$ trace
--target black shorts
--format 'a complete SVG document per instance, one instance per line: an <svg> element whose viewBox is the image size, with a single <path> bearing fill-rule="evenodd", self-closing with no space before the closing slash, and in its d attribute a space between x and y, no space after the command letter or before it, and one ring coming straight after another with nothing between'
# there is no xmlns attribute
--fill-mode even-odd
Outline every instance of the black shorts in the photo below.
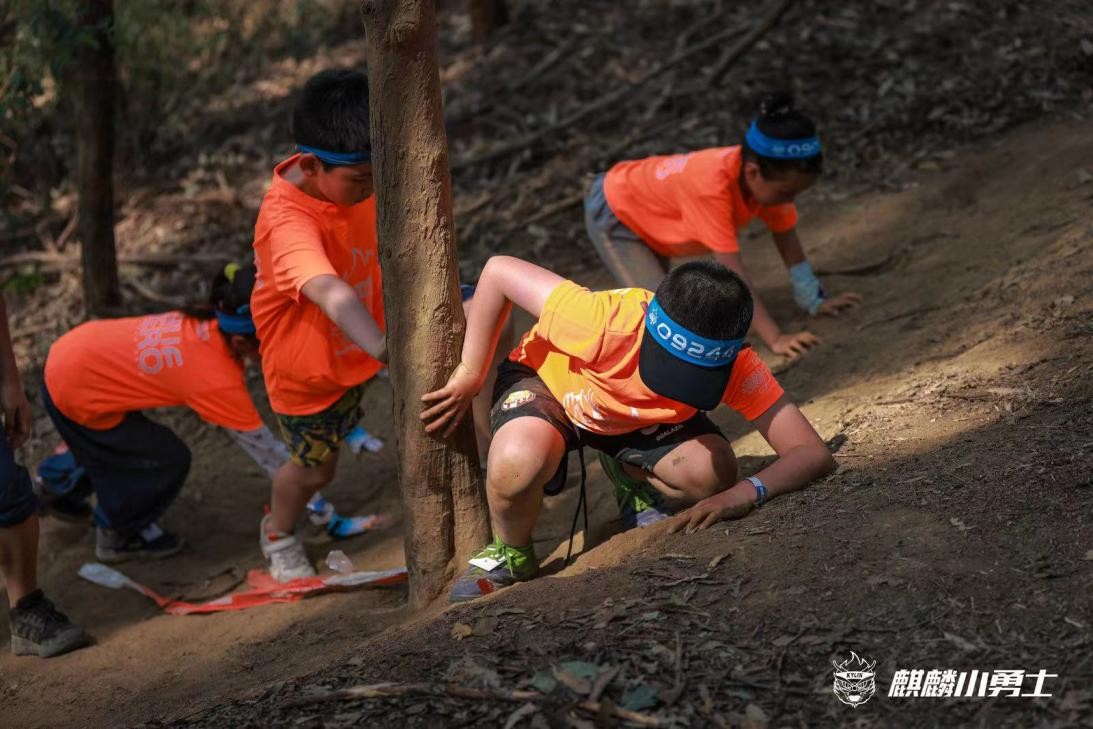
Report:
<svg viewBox="0 0 1093 729"><path fill-rule="evenodd" d="M703 435L712 434L724 437L718 427L701 410L684 422L653 425L636 431L615 435L595 434L574 425L567 416L561 404L534 370L522 364L506 360L499 365L493 392L491 412L491 432L496 433L505 423L520 417L534 417L547 421L563 436L567 453L587 445L619 461L651 473L658 462L679 445ZM564 488L569 458L563 457L557 472L546 485L545 492L552 495L558 493Z"/></svg>

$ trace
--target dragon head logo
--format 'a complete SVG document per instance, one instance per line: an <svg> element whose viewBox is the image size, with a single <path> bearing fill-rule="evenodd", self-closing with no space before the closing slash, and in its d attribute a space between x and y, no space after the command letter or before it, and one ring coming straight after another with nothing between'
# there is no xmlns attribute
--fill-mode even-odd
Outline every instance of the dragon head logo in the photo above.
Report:
<svg viewBox="0 0 1093 729"><path fill-rule="evenodd" d="M832 661L835 669L834 674L834 692L837 698L844 703L856 708L869 700L876 691L874 669L877 661L869 662L851 650L851 657L843 662Z"/></svg>

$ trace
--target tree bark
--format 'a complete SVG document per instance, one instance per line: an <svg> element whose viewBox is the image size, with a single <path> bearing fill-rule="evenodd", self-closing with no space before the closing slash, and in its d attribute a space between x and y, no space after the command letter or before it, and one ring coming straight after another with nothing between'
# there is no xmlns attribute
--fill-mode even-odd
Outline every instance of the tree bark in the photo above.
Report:
<svg viewBox="0 0 1093 729"><path fill-rule="evenodd" d="M391 379L394 392L394 424L398 439L399 477L407 526L405 544L412 606L422 607L439 595L470 553L488 543L490 528L471 421L466 419L451 442L443 443L426 435L420 420L422 394L440 388L459 361L465 325L459 294L448 151L444 128L436 50L437 36L435 6L431 0L366 0L361 4L366 30L373 168L375 179L380 260L382 265Z"/></svg>
<svg viewBox="0 0 1093 729"><path fill-rule="evenodd" d="M113 35L113 0L81 0L77 8L77 23L87 42L80 42L75 55L79 105L77 117L79 222L85 310L90 315L101 315L121 306L121 295L118 277L114 231L114 209L112 172L115 141L114 121L116 80Z"/></svg>
<svg viewBox="0 0 1093 729"><path fill-rule="evenodd" d="M505 0L468 0L473 42L481 44L490 41L497 29L508 23L509 18Z"/></svg>

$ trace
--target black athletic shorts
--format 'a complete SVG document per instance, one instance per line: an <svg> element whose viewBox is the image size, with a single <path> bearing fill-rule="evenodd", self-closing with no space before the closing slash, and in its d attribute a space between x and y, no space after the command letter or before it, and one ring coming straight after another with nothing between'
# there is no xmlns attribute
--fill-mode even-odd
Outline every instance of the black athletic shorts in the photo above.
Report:
<svg viewBox="0 0 1093 729"><path fill-rule="evenodd" d="M703 411L698 412L688 420L678 423L653 425L639 430L617 435L599 435L577 427L569 420L561 404L534 370L525 365L506 360L499 365L493 392L491 415L491 432L496 433L505 423L520 417L537 417L550 423L564 438L567 453L587 445L621 462L635 466L651 473L658 462L680 444L706 434L724 435ZM568 458L564 456L556 473L545 487L545 493L552 495L558 493L565 487Z"/></svg>

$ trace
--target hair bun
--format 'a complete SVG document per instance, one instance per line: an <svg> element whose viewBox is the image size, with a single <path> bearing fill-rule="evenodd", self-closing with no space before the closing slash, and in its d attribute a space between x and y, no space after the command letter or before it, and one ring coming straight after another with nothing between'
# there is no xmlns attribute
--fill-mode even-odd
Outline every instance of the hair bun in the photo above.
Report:
<svg viewBox="0 0 1093 729"><path fill-rule="evenodd" d="M773 92L760 97L757 104L757 113L760 118L772 120L788 116L794 111L794 100L792 95L787 92Z"/></svg>

